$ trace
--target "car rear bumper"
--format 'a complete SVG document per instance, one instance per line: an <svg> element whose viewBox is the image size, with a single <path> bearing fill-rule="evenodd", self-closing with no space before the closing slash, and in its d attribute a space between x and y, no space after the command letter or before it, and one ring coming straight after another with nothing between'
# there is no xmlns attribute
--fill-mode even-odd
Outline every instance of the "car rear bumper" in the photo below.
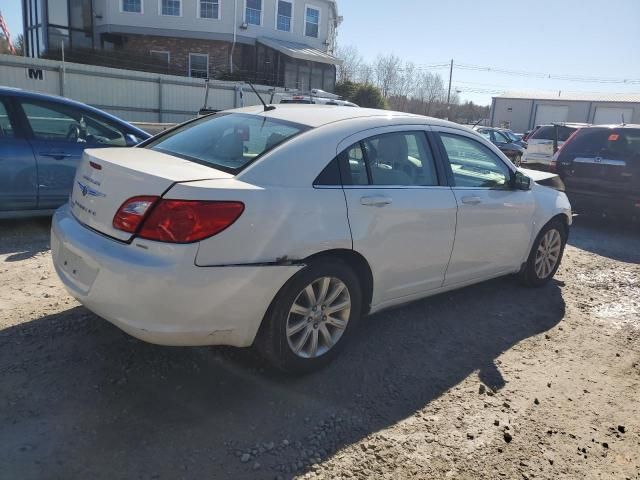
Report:
<svg viewBox="0 0 640 480"><path fill-rule="evenodd" d="M566 192L571 202L574 211L580 213L603 213L612 216L633 216L640 217L640 196L633 197L622 194L618 196L597 194L587 194L568 191Z"/></svg>
<svg viewBox="0 0 640 480"><path fill-rule="evenodd" d="M127 244L102 235L80 224L65 205L54 214L51 235L52 256L56 271L69 293L90 310L135 337L148 342L163 345L228 345L242 347L252 344L268 306L281 287L301 266L255 266L199 267L194 264L198 244L181 245L155 244L156 248L144 248L134 242Z"/></svg>

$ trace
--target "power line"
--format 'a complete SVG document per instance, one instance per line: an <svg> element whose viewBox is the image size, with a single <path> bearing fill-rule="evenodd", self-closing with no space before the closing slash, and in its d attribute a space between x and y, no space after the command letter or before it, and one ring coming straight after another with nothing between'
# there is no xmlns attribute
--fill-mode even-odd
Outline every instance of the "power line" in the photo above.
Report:
<svg viewBox="0 0 640 480"><path fill-rule="evenodd" d="M598 77L583 75L555 74L549 73L513 70L497 67L468 64L456 63L455 67L465 70L481 72L494 73L505 75L534 78L560 80L584 83L597 83L620 84L640 84L640 79L624 78L614 78Z"/></svg>

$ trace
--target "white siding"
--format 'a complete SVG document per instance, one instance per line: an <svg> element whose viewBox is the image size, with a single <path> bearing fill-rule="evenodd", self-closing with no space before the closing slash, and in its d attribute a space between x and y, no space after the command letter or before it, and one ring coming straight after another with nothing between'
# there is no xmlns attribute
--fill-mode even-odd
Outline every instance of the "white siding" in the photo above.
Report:
<svg viewBox="0 0 640 480"><path fill-rule="evenodd" d="M624 123L630 123L632 120L633 112L633 108L629 107L626 108L622 107L608 107L598 106L595 111L593 123L596 124L615 124L622 123L624 118Z"/></svg>
<svg viewBox="0 0 640 480"><path fill-rule="evenodd" d="M125 13L120 11L121 0L95 0L95 10L96 18L95 27L108 26L116 32L118 26L133 28L155 29L160 34L164 31L178 37L181 30L191 38L199 33L204 34L223 34L228 41L233 34L234 25L239 26L244 22L245 0L237 0L237 15L234 21L234 0L220 0L220 20L204 19L198 18L198 0L182 0L182 17L163 16L159 14L159 0L143 0L143 14ZM261 26L249 25L247 29L237 29L238 37L252 39L262 36L306 44L324 51L328 50L325 41L331 43L329 22L333 21L333 10L327 0L316 0L311 3L320 9L319 38L305 37L304 30L305 0L293 0L293 32L283 32L276 29L276 13L277 0L262 0L263 8L263 21Z"/></svg>
<svg viewBox="0 0 640 480"><path fill-rule="evenodd" d="M537 106L535 117L535 124L538 125L547 124L555 122L565 122L568 120L569 110L569 106L559 105L543 105L541 104Z"/></svg>

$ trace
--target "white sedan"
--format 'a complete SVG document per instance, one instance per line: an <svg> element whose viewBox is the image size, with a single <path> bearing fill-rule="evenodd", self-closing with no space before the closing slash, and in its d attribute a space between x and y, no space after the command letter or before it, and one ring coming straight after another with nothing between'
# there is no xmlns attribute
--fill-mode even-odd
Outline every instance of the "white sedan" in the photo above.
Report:
<svg viewBox="0 0 640 480"><path fill-rule="evenodd" d="M53 219L51 244L56 271L69 292L86 307L133 336L155 344L256 346L275 365L290 371L307 371L329 362L356 331L358 318L382 309L507 274L518 274L526 284L537 286L548 282L559 267L571 220L571 208L565 194L531 180L542 173L518 171L496 147L471 130L446 121L401 113L329 106L280 105L271 111L255 106L197 119L151 139L138 148L86 150L69 203L57 211Z"/></svg>

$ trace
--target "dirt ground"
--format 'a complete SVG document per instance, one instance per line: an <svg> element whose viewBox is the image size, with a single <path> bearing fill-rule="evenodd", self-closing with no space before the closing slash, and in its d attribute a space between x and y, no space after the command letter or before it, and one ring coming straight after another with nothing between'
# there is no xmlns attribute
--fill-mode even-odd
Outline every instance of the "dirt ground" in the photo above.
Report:
<svg viewBox="0 0 640 480"><path fill-rule="evenodd" d="M418 302L367 318L341 357L327 369L307 377L290 378L269 370L251 351L226 348L166 348L138 342L86 310L65 293L53 271L49 252L48 221L0 221L0 479L206 479L343 478L498 479L567 478L640 479L640 229L577 219L558 278L544 289L524 289L508 277Z"/></svg>

